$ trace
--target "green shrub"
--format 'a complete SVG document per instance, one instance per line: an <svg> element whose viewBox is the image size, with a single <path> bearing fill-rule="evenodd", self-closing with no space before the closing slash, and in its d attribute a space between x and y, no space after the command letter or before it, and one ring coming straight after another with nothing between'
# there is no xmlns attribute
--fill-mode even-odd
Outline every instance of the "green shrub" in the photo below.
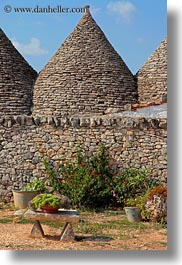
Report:
<svg viewBox="0 0 182 265"><path fill-rule="evenodd" d="M98 152L90 158L86 156L80 146L77 151L77 155L74 161L63 161L60 165L60 170L59 170L61 181L61 189L62 193L70 198L73 204L80 207L93 208L97 208L104 207L108 206L111 200L112 196L112 191L108 188L111 183L112 178L113 174L109 162L110 158L106 146L100 145Z"/></svg>
<svg viewBox="0 0 182 265"><path fill-rule="evenodd" d="M107 148L102 144L100 144L97 153L89 157L83 149L79 146L78 146L76 155L69 160L61 158L61 163L56 165L43 156L43 161L47 175L47 184L52 187L53 191L57 191L66 196L71 200L73 206L89 208L104 208L110 205L113 205L118 202L123 207L125 202L129 197L134 197L136 194L143 195L148 188L156 186L158 183L151 179L149 170L145 168L123 168L119 175L115 176L111 166L109 153Z"/></svg>
<svg viewBox="0 0 182 265"><path fill-rule="evenodd" d="M123 168L121 172L118 176L114 177L113 178L113 196L115 197L116 201L120 203L124 206L125 205L125 201L129 198L133 198L137 195L144 195L149 188L159 185L158 181L152 179L150 175L151 175L149 170L143 167L138 169L139 168L132 167L134 168Z"/></svg>

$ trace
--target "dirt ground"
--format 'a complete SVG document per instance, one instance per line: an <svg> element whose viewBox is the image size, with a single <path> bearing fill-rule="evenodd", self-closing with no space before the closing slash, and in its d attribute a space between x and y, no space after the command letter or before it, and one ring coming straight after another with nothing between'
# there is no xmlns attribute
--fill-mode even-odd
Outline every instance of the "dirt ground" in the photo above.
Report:
<svg viewBox="0 0 182 265"><path fill-rule="evenodd" d="M63 242L58 240L61 228L49 226L50 225L42 225L46 236L43 238L31 238L30 235L32 224L27 224L19 223L17 217L13 217L14 211L10 210L4 210L0 209L0 220L5 220L6 223L0 223L0 250L167 250L167 228L155 227L145 223L145 226L149 226L143 230L140 226L128 230L127 225L122 225L119 229L112 226L106 230L108 231L102 230L102 235L84 230L74 229L76 238L75 242ZM95 213L89 215L81 216L82 222L89 222L89 224L98 226L105 222L118 222L125 219L125 215L115 216L108 216L102 213ZM13 222L6 222L6 220L11 218Z"/></svg>

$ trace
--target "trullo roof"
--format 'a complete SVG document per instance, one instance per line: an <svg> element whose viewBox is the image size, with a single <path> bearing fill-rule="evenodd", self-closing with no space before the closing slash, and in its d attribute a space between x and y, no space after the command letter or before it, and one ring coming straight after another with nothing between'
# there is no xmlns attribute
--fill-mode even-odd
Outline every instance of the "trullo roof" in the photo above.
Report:
<svg viewBox="0 0 182 265"><path fill-rule="evenodd" d="M154 52L148 59L136 75L137 79L138 89L139 102L142 103L146 103L148 104L166 102L167 100L167 38L165 38L160 44Z"/></svg>
<svg viewBox="0 0 182 265"><path fill-rule="evenodd" d="M32 100L33 88L34 82L37 76L37 74L29 64L25 60L22 56L16 49L8 38L5 34L1 28L0 31L0 114L9 115L30 114L32 105Z"/></svg>
<svg viewBox="0 0 182 265"><path fill-rule="evenodd" d="M60 117L65 115L102 113L109 108L114 109L119 107L122 111L124 104L136 102L137 93L133 75L119 55L114 49L107 39L103 32L92 17L87 5L85 13L72 33L68 37L41 72L35 84L33 100L34 106L33 115L52 115Z"/></svg>

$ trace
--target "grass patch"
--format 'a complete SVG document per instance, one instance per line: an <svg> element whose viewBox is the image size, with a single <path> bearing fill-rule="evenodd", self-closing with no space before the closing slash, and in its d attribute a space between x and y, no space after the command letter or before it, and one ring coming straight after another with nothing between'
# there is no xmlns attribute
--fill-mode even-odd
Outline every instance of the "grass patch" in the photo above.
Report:
<svg viewBox="0 0 182 265"><path fill-rule="evenodd" d="M148 229L148 225L145 224L140 222L130 222L125 218L126 219L114 220L108 221L108 224L109 222L112 228L112 224L114 229L114 225L116 229L134 230L132 229L139 230L143 230Z"/></svg>
<svg viewBox="0 0 182 265"><path fill-rule="evenodd" d="M41 224L44 225L48 225L48 226L57 228L61 226L62 225L64 225L64 223L59 223L59 224L55 222L49 221L41 221ZM22 217L21 216L18 220L18 223L21 224L32 224L35 222L32 220L28 220Z"/></svg>
<svg viewBox="0 0 182 265"><path fill-rule="evenodd" d="M0 223L4 224L7 223L11 223L26 224L32 224L35 222L32 220L28 220L22 217L12 216L8 217L10 218L4 218L0 219ZM60 224L50 221L41 221L42 226L43 225L46 225L57 228L64 225L64 223L58 223Z"/></svg>
<svg viewBox="0 0 182 265"><path fill-rule="evenodd" d="M35 221L25 219L25 218L20 217L17 219L17 223L22 224L33 224L34 222Z"/></svg>
<svg viewBox="0 0 182 265"><path fill-rule="evenodd" d="M148 222L148 224L151 225L149 226L158 230L161 229L167 229L167 224L162 222L160 223L155 222L153 221L154 222Z"/></svg>
<svg viewBox="0 0 182 265"><path fill-rule="evenodd" d="M164 242L162 241L158 243L162 244L161 245L166 247L167 246L167 242Z"/></svg>
<svg viewBox="0 0 182 265"><path fill-rule="evenodd" d="M12 219L8 218L2 218L4 219L0 219L0 223L3 224L8 223L12 223Z"/></svg>
<svg viewBox="0 0 182 265"><path fill-rule="evenodd" d="M140 232L149 228L148 226L142 223L132 223L127 220L128 219L104 220L104 217L102 223L94 223L91 221L85 220L74 226L75 232L85 234L91 234L94 236L99 235L112 236L116 238L124 239L135 238L134 232L136 231L136 230ZM124 232L127 231L129 232Z"/></svg>
<svg viewBox="0 0 182 265"><path fill-rule="evenodd" d="M10 203L0 203L0 210L15 210L14 204Z"/></svg>
<svg viewBox="0 0 182 265"><path fill-rule="evenodd" d="M124 214L124 210L120 210L122 211L109 211L105 213L107 217L108 216L116 216L123 215Z"/></svg>
<svg viewBox="0 0 182 265"><path fill-rule="evenodd" d="M86 217L90 217L96 214L95 212L89 212L91 211L87 212L83 211L85 212L79 212L81 213L81 217L86 218Z"/></svg>
<svg viewBox="0 0 182 265"><path fill-rule="evenodd" d="M104 229L104 224L96 223L91 223L87 221L82 222L84 221L80 222L81 223L77 224L77 231L84 234L91 234L95 235L102 234L102 230Z"/></svg>

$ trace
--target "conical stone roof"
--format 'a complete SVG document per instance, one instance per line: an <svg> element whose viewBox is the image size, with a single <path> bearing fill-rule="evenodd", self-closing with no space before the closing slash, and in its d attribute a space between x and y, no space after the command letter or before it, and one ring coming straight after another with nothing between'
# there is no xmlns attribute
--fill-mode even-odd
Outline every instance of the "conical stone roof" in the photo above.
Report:
<svg viewBox="0 0 182 265"><path fill-rule="evenodd" d="M33 84L37 76L37 74L29 64L25 60L22 56L16 49L8 38L0 28L0 114L9 115L30 114L32 103Z"/></svg>
<svg viewBox="0 0 182 265"><path fill-rule="evenodd" d="M122 110L124 105L128 103L136 103L137 93L134 78L132 74L124 62L109 42L103 32L96 23L92 17L87 6L86 11L78 24L74 30L65 41L41 72L35 83L33 101L34 104L33 115L52 115L60 117L66 115L93 113L102 113L109 108L119 108Z"/></svg>
<svg viewBox="0 0 182 265"><path fill-rule="evenodd" d="M166 102L167 100L167 38L165 38L154 52L148 59L146 62L138 72L136 75L137 80L138 88L139 103L149 104L153 103L157 103Z"/></svg>

